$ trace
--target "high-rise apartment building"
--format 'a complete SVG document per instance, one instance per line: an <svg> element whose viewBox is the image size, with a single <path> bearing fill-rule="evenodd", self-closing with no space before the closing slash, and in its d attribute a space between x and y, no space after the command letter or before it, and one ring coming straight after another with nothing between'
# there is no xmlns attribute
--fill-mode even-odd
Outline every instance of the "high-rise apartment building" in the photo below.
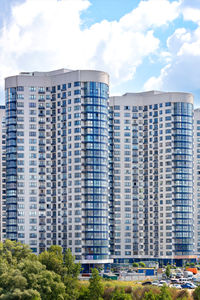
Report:
<svg viewBox="0 0 200 300"><path fill-rule="evenodd" d="M6 236L6 136L5 117L5 106L1 105L0 106L0 231L1 235L0 239L3 240Z"/></svg>
<svg viewBox="0 0 200 300"><path fill-rule="evenodd" d="M25 73L6 79L6 125L7 131L6 154L6 212L7 216L6 233L7 238L29 244L34 253L38 253L55 244L61 245L63 249L70 248L78 261L84 264L119 262L131 262L135 260L154 259L165 262L170 261L182 262L185 258L194 258L194 231L193 172L193 98L191 94L181 93L147 92L108 98L109 79L108 74L98 71L72 71L63 69L58 71Z"/></svg>
<svg viewBox="0 0 200 300"><path fill-rule="evenodd" d="M195 223L195 251L198 256L199 256L200 252L200 110L199 108L194 110L194 195L195 211L194 215Z"/></svg>
<svg viewBox="0 0 200 300"><path fill-rule="evenodd" d="M112 138L109 143L112 150L110 174L113 185L111 199L113 199L113 222L112 257L118 262L133 258L144 259L157 259L164 262L174 261L178 264L184 259L193 258L194 244L194 226L193 217L194 213L193 190L193 98L191 94L181 93L167 93L155 92L131 93L118 97L110 97L110 130Z"/></svg>
<svg viewBox="0 0 200 300"><path fill-rule="evenodd" d="M61 245L64 249L70 248L77 259L83 263L111 263L109 246L108 185L108 90L109 78L107 73L96 71L72 71L63 69L51 72L44 72L22 73L20 75L7 78L5 84L6 93L7 157L7 238L29 244L34 253L39 253L53 244Z"/></svg>

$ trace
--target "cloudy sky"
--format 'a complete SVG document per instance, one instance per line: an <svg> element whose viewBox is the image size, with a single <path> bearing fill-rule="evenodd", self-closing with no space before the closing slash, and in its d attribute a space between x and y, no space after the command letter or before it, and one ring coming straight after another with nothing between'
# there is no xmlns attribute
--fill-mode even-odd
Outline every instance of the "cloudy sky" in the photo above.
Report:
<svg viewBox="0 0 200 300"><path fill-rule="evenodd" d="M46 71L60 68L79 69L95 69L107 71L110 75L111 87L109 92L113 95L119 95L128 92L136 92L154 89L168 91L185 91L194 93L196 106L200 106L200 0L65 0L0 0L0 104L3 100L4 77L17 74L22 71Z"/></svg>

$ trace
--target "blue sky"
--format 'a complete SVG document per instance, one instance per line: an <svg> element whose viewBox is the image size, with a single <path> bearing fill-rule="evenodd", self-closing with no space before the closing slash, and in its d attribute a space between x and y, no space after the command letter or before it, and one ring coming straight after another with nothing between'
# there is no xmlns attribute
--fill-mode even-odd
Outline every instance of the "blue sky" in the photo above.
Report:
<svg viewBox="0 0 200 300"><path fill-rule="evenodd" d="M72 69L97 69L107 71L110 75L110 94L119 95L128 92L136 92L154 89L168 91L182 91L195 93L195 106L200 106L200 0L194 0L72 0L0 0L0 90L1 104L3 100L4 77L17 74L22 71L46 71L64 67Z"/></svg>

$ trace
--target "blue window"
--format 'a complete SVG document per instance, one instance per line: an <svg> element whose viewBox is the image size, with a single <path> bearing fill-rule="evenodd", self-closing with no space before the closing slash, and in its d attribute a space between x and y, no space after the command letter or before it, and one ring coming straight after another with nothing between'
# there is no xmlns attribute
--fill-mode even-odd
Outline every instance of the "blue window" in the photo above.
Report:
<svg viewBox="0 0 200 300"><path fill-rule="evenodd" d="M66 99L66 92L63 92L62 95L62 99Z"/></svg>
<svg viewBox="0 0 200 300"><path fill-rule="evenodd" d="M79 90L74 90L74 95L77 95L81 93L81 91Z"/></svg>
<svg viewBox="0 0 200 300"><path fill-rule="evenodd" d="M62 90L66 90L66 84L62 84Z"/></svg>
<svg viewBox="0 0 200 300"><path fill-rule="evenodd" d="M24 87L22 86L18 86L17 89L17 91L24 91Z"/></svg>

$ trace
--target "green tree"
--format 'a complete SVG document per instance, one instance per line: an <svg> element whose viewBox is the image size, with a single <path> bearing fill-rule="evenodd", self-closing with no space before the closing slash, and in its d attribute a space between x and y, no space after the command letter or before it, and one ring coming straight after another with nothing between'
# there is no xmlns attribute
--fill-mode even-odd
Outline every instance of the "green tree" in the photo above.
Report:
<svg viewBox="0 0 200 300"><path fill-rule="evenodd" d="M65 254L64 257L64 276L63 280L66 288L67 299L74 300L78 298L79 292L78 276L80 275L81 265L80 263L75 263L75 258L72 254L70 250L71 249L67 249Z"/></svg>
<svg viewBox="0 0 200 300"><path fill-rule="evenodd" d="M2 294L0 297L1 300L19 300L17 299L24 300L41 300L40 294L37 291L33 290L30 289L30 290L21 291L20 289L16 289L12 292L10 292L6 294Z"/></svg>
<svg viewBox="0 0 200 300"><path fill-rule="evenodd" d="M21 261L22 260L30 256L31 255L31 251L29 247L29 246L26 245L19 242L7 240L3 243L4 242L0 242L0 257L1 259L5 259L9 264L15 265Z"/></svg>
<svg viewBox="0 0 200 300"><path fill-rule="evenodd" d="M0 287L0 299L11 299L15 300L20 299L29 300L27 299L36 300L62 300L66 299L65 286L62 280L60 275L52 271L46 270L46 266L41 264L37 259L32 260L27 256L23 261L23 259L16 265L11 265L5 264L6 267L4 271L2 267L5 262L1 260Z"/></svg>
<svg viewBox="0 0 200 300"><path fill-rule="evenodd" d="M53 300L51 299L61 300L65 299L66 296L65 291L65 286L63 282L61 281L61 277L57 274L53 273L55 272L44 270L46 271L43 271L39 274L37 276L37 290L40 294L41 298L45 300Z"/></svg>
<svg viewBox="0 0 200 300"><path fill-rule="evenodd" d="M185 265L185 267L189 267L190 265L190 263L188 261Z"/></svg>
<svg viewBox="0 0 200 300"><path fill-rule="evenodd" d="M32 289L38 291L41 297L41 299L49 300L54 299L65 299L66 295L65 290L65 286L61 279L61 276L52 271L46 270L46 266L41 264L39 261L35 261L34 264L28 259L27 259L20 263L18 267L22 274L25 279L26 277L27 284L27 288Z"/></svg>
<svg viewBox="0 0 200 300"><path fill-rule="evenodd" d="M133 267L137 268L138 266L139 268L139 264L135 262L133 263Z"/></svg>
<svg viewBox="0 0 200 300"><path fill-rule="evenodd" d="M122 288L115 288L115 289L111 295L111 300L130 300L132 299L131 295L125 293L125 290Z"/></svg>
<svg viewBox="0 0 200 300"><path fill-rule="evenodd" d="M158 299L163 300L172 300L171 293L170 295L169 288L165 285L163 285L161 289L161 292Z"/></svg>
<svg viewBox="0 0 200 300"><path fill-rule="evenodd" d="M194 300L200 300L200 286L198 286L194 291L192 295Z"/></svg>
<svg viewBox="0 0 200 300"><path fill-rule="evenodd" d="M2 291L6 292L13 291L16 289L25 290L27 286L27 281L25 277L21 274L20 270L12 268L7 272L3 273L0 277L0 286L2 290Z"/></svg>
<svg viewBox="0 0 200 300"><path fill-rule="evenodd" d="M62 276L64 275L64 267L63 260L62 249L60 246L56 246L52 245L48 250L41 253L38 258L41 263L46 266L47 270L53 271L58 274Z"/></svg>
<svg viewBox="0 0 200 300"><path fill-rule="evenodd" d="M139 266L143 268L145 268L145 266L146 266L144 262L139 262Z"/></svg>
<svg viewBox="0 0 200 300"><path fill-rule="evenodd" d="M92 275L90 279L89 280L90 283L89 288L89 299L92 300L98 300L102 299L103 294L104 290L102 282L102 279L100 275L99 274L98 270L95 268L93 269L92 270Z"/></svg>
<svg viewBox="0 0 200 300"><path fill-rule="evenodd" d="M150 291L146 292L145 291L144 300L159 300L160 296L156 294L155 295L151 289Z"/></svg>
<svg viewBox="0 0 200 300"><path fill-rule="evenodd" d="M77 299L80 300L90 300L89 297L89 290L87 286L83 285L84 286L81 286L78 297Z"/></svg>
<svg viewBox="0 0 200 300"><path fill-rule="evenodd" d="M171 270L170 265L167 265L165 272L166 275L169 279L171 272Z"/></svg>

